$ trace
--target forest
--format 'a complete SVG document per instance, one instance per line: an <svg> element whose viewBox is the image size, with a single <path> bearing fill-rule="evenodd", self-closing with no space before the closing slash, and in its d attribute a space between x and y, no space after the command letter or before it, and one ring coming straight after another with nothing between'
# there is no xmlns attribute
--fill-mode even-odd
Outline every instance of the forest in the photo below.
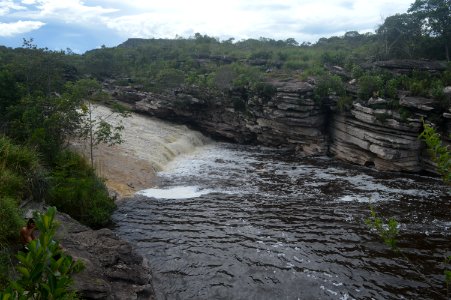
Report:
<svg viewBox="0 0 451 300"><path fill-rule="evenodd" d="M230 39L221 41L216 38L198 33L188 38L166 39L145 39L131 38L116 47L103 47L78 55L69 49L58 51L42 48L25 38L21 48L0 47L0 220L0 290L7 286L12 269L11 260L18 243L18 233L24 222L20 206L25 202L42 200L89 226L99 228L110 224L115 205L109 196L103 179L99 177L90 162L69 148L71 138L88 139L93 125L87 121L87 102L111 104L109 96L102 92L102 82L110 81L119 86L133 86L140 90L164 94L187 86L221 95L238 91L244 96L271 97L275 90L270 81L292 78L315 81L315 95L320 100L331 95L337 96L340 109L346 109L350 101L348 82L356 79L358 98L367 99L375 95L390 100L386 105L399 108L400 114L408 118L408 113L399 107L399 90L415 95L435 98L442 108L434 120L440 129L441 114L451 106L451 99L444 94L444 88L451 85L450 49L451 45L451 6L450 1L416 0L406 13L390 16L372 33L347 32L343 35L319 39L316 43L299 42L294 39L278 40L266 38L239 40ZM410 72L389 72L377 67L376 61L401 61L419 67ZM106 123L99 135L99 142L120 140ZM437 65L432 71L426 68L429 63ZM123 107L115 107L119 112L123 112Z"/></svg>

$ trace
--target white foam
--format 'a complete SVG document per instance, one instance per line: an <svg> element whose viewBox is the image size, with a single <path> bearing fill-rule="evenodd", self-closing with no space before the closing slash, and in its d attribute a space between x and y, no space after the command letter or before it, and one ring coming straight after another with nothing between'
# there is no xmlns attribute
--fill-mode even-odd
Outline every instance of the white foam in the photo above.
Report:
<svg viewBox="0 0 451 300"><path fill-rule="evenodd" d="M196 198L201 196L212 192L212 190L206 189L201 190L195 186L180 186L176 187L173 187L165 189L152 188L150 189L142 190L136 193L136 194L154 198L159 199L183 199Z"/></svg>
<svg viewBox="0 0 451 300"><path fill-rule="evenodd" d="M130 118L121 118L114 115L108 118L108 122L115 126L123 125L124 129L121 133L124 143L115 146L124 155L144 160L152 164L156 171L160 171L164 169L167 164L180 155L190 153L203 145L210 143L210 139L204 136L199 132L191 130L184 125L180 125L174 124L154 118L133 113ZM111 115L111 110L103 106L97 106L93 112L95 118L104 117Z"/></svg>

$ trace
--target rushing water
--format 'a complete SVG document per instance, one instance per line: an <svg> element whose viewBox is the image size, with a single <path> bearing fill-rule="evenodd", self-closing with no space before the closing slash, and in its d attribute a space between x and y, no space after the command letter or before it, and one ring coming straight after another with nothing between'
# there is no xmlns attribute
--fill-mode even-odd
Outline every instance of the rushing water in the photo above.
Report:
<svg viewBox="0 0 451 300"><path fill-rule="evenodd" d="M160 188L142 191L132 199L122 202L115 214L116 232L136 245L137 249L148 259L153 273L153 283L159 299L437 299L446 298L443 277L443 257L450 254L451 238L451 204L446 189L437 179L403 174L381 174L368 169L344 165L327 158L299 159L285 151L217 143L202 147L192 154L181 156L160 173ZM364 221L369 215L369 202L382 215L396 218L400 223L399 245L404 256L395 253L387 248L374 233L369 230Z"/></svg>

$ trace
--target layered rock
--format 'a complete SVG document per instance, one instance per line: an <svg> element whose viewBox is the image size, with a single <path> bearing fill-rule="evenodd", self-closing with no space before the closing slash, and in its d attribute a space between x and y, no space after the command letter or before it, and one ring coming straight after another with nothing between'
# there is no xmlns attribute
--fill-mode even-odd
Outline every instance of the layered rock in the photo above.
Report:
<svg viewBox="0 0 451 300"><path fill-rule="evenodd" d="M255 119L254 124L247 124L251 131L255 133L259 143L274 146L282 145L294 147L298 151L308 155L327 154L327 137L325 125L326 115L321 106L313 100L313 87L310 83L295 81L287 82L271 82L276 88L276 93L267 103L263 103L255 99L250 104L250 111Z"/></svg>
<svg viewBox="0 0 451 300"><path fill-rule="evenodd" d="M432 73L438 73L446 70L447 66L446 62L436 61L422 60L406 59L402 60L403 59L380 61L363 66L370 69L375 67L385 69L398 74L408 74L412 72L412 70L425 71Z"/></svg>
<svg viewBox="0 0 451 300"><path fill-rule="evenodd" d="M395 171L410 171L414 172L421 171L419 155L421 143L417 138L422 126L420 119L410 119L406 122L401 122L399 114L393 113L392 111L384 109L372 109L355 102L349 114L339 114L335 115L331 127L331 141L330 152L338 158L346 161L368 166L374 165L378 170Z"/></svg>
<svg viewBox="0 0 451 300"><path fill-rule="evenodd" d="M117 99L127 98L136 111L162 118L193 125L198 129L214 137L224 138L241 143L253 143L271 146L292 148L305 155L319 155L330 154L342 160L362 165L373 166L379 170L417 172L423 170L433 171L434 167L418 137L422 129L422 117L426 120L439 118L446 121L443 134L446 140L451 128L451 111L441 114L438 103L430 98L411 96L406 93L401 93L397 109L389 109L392 101L378 97L363 101L354 97L356 101L351 106L348 112L340 112L337 108L338 97L330 97L329 102L318 103L314 101L314 80L307 82L292 80L274 80L268 83L275 88L271 95L248 95L249 91L231 91L227 94L214 94L191 87L162 94L155 94L136 91L132 97L128 88L121 92L116 91ZM414 62L406 61L402 64L386 62L383 67L407 68ZM355 94L356 86L348 84L348 94ZM451 88L445 88L445 97L450 97ZM433 68L428 64L423 68ZM440 69L441 65L433 67Z"/></svg>
<svg viewBox="0 0 451 300"><path fill-rule="evenodd" d="M280 82L271 82L276 89L273 96L269 100L257 96L245 97L235 90L228 95L210 95L191 89L176 92L172 95L156 95L149 92L134 104L135 111L142 112L155 116L189 123L210 135L223 138L242 143L256 143L270 146L287 147L299 150L307 154L327 154L327 137L325 127L326 116L321 106L313 101L313 86L308 83L297 81Z"/></svg>

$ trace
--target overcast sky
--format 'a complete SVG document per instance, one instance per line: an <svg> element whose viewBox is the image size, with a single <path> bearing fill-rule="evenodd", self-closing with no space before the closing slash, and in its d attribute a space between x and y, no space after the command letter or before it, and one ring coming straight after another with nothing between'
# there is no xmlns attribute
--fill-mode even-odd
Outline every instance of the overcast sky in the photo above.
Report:
<svg viewBox="0 0 451 300"><path fill-rule="evenodd" d="M130 0L126 1L108 0L83 1L78 0L0 0L0 45L15 47L21 46L23 38L34 38L34 43L41 47L57 50L69 48L76 52L83 52L103 45L115 46L130 37L151 38L173 38L177 36L188 37L192 36L197 32L222 39L233 37L238 40L243 39L264 37L276 39L294 38L300 43L304 41L315 42L321 37L340 35L347 31L372 32L382 23L385 17L406 12L413 0L244 0L229 0L225 1L205 0Z"/></svg>

